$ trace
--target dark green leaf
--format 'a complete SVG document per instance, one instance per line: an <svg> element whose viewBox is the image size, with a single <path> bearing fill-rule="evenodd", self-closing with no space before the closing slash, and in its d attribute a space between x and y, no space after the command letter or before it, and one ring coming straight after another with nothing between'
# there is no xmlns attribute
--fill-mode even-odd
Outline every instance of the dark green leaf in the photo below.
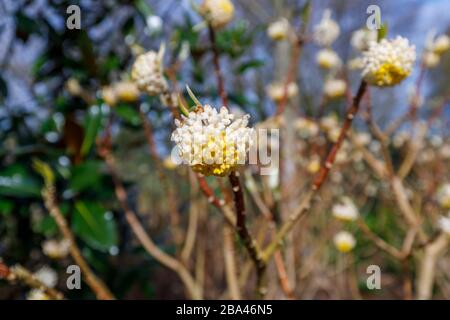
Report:
<svg viewBox="0 0 450 320"><path fill-rule="evenodd" d="M96 161L87 161L83 163L74 167L72 173L69 184L70 189L79 192L88 189L95 189L100 185L101 181L101 173L100 171L101 163Z"/></svg>
<svg viewBox="0 0 450 320"><path fill-rule="evenodd" d="M92 202L79 201L75 203L75 212L72 221L72 227L75 233L91 247L103 251L108 251L113 246L117 245L117 229L111 213L107 212L100 204Z"/></svg>
<svg viewBox="0 0 450 320"><path fill-rule="evenodd" d="M5 216L10 214L14 206L13 202L5 199L0 199L0 215L4 215Z"/></svg>
<svg viewBox="0 0 450 320"><path fill-rule="evenodd" d="M102 115L100 106L94 105L89 110L89 112L86 118L85 131L86 133L82 145L81 149L81 153L84 157L90 150L95 141L97 134L101 124L101 119Z"/></svg>
<svg viewBox="0 0 450 320"><path fill-rule="evenodd" d="M33 177L29 171L23 166L18 164L15 164L10 166L4 170L0 172L0 194L2 195L18 197L29 197L40 196L41 187L37 179Z"/></svg>
<svg viewBox="0 0 450 320"><path fill-rule="evenodd" d="M122 118L125 122L134 126L136 126L140 125L141 121L139 114L135 109L128 105L124 104L120 104L115 107L114 106L114 110L118 116Z"/></svg>
<svg viewBox="0 0 450 320"><path fill-rule="evenodd" d="M241 74L250 69L257 68L258 68L264 65L264 61L257 59L253 59L255 60L251 60L244 62L238 66L237 70L235 71Z"/></svg>

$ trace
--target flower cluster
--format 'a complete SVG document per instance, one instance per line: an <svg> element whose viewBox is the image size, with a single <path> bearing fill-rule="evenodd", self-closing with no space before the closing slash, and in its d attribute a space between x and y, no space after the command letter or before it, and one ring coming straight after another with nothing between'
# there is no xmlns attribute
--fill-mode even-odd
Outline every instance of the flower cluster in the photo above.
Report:
<svg viewBox="0 0 450 320"><path fill-rule="evenodd" d="M443 184L438 190L436 196L436 198L441 207L445 208L446 209L450 209L450 183L446 183L448 184Z"/></svg>
<svg viewBox="0 0 450 320"><path fill-rule="evenodd" d="M288 20L284 18L280 18L280 19L270 24L267 30L267 34L271 39L276 41L283 40L287 38L289 33L290 27Z"/></svg>
<svg viewBox="0 0 450 320"><path fill-rule="evenodd" d="M147 93L151 96L155 96L167 91L168 85L163 75L162 59L164 52L163 46L159 51L160 52L150 51L144 54L139 55L133 65L131 74L132 78L135 82L140 90Z"/></svg>
<svg viewBox="0 0 450 320"><path fill-rule="evenodd" d="M192 167L194 171L206 175L225 176L236 169L237 165L245 163L248 151L253 142L252 135L253 129L247 127L249 116L246 115L241 118L234 119L234 115L229 112L226 107L222 107L219 112L207 104L203 107L197 107L197 110L189 113L188 117L183 116L182 121L175 120L176 129L172 134L171 140L176 143L181 159Z"/></svg>
<svg viewBox="0 0 450 320"><path fill-rule="evenodd" d="M328 9L324 11L321 21L315 26L314 31L314 39L317 44L321 46L330 46L338 37L340 33L340 29L338 24L331 18L331 10Z"/></svg>
<svg viewBox="0 0 450 320"><path fill-rule="evenodd" d="M377 31L375 30L371 30L364 28L363 29L359 29L352 33L352 34L350 42L353 48L354 47L356 50L361 51L365 51L369 48L369 44L374 41L377 41Z"/></svg>
<svg viewBox="0 0 450 320"><path fill-rule="evenodd" d="M392 40L383 39L379 42L370 42L368 50L363 52L363 62L364 66L362 72L362 76L369 84L382 87L387 86L392 86L398 84L408 76L410 75L416 58L415 47L414 45L410 45L408 39L399 36Z"/></svg>
<svg viewBox="0 0 450 320"><path fill-rule="evenodd" d="M284 96L285 86L283 83L275 82L273 83L268 85L266 89L268 96L275 101L278 102L282 100ZM297 95L298 93L298 87L296 83L292 82L288 84L287 89L287 97L288 99L293 97Z"/></svg>
<svg viewBox="0 0 450 320"><path fill-rule="evenodd" d="M33 275L36 279L43 283L46 286L50 288L54 288L58 281L58 275L54 270L47 266L43 266L37 271ZM40 289L33 289L28 292L27 296L27 300L50 300L50 298L43 290L39 288Z"/></svg>
<svg viewBox="0 0 450 320"><path fill-rule="evenodd" d="M200 7L200 13L211 25L214 29L219 29L225 26L233 19L234 15L234 7L233 3L229 0L204 0Z"/></svg>
<svg viewBox="0 0 450 320"><path fill-rule="evenodd" d="M450 216L442 216L438 221L438 225L441 230L441 231L450 236Z"/></svg>
<svg viewBox="0 0 450 320"><path fill-rule="evenodd" d="M347 221L352 221L356 220L359 215L358 209L357 208L351 199L347 197L343 197L341 200L341 203L335 204L332 208L332 212L333 216L339 220L349 222Z"/></svg>
<svg viewBox="0 0 450 320"><path fill-rule="evenodd" d="M330 49L322 49L317 53L316 57L316 61L319 66L324 69L326 69L335 70L340 68L342 64L342 62L340 58L335 51L334 51Z"/></svg>
<svg viewBox="0 0 450 320"><path fill-rule="evenodd" d="M43 253L47 256L53 259L60 259L65 257L69 254L70 248L70 241L65 239L61 240L58 240L51 239L44 241L42 245Z"/></svg>
<svg viewBox="0 0 450 320"><path fill-rule="evenodd" d="M326 97L332 99L338 98L343 96L345 93L347 89L347 85L345 81L341 79L337 79L331 78L325 81L323 90Z"/></svg>
<svg viewBox="0 0 450 320"><path fill-rule="evenodd" d="M101 93L103 100L110 106L115 106L119 101L128 102L134 102L138 100L140 93L138 88L134 82L128 81L121 81L108 86L103 87Z"/></svg>
<svg viewBox="0 0 450 320"><path fill-rule="evenodd" d="M333 240L336 248L337 248L337 250L343 253L347 253L351 251L355 246L356 245L356 241L352 234L346 231L341 231L335 235Z"/></svg>
<svg viewBox="0 0 450 320"><path fill-rule="evenodd" d="M426 67L431 68L436 67L440 63L441 57L446 51L450 49L450 38L446 35L441 35L435 38L434 34L429 34L426 41L425 50L422 57L423 62Z"/></svg>

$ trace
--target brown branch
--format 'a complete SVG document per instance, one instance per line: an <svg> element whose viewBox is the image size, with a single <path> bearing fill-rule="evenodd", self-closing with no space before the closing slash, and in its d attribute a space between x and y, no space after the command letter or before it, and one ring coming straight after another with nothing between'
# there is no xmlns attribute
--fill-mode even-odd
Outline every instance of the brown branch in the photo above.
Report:
<svg viewBox="0 0 450 320"><path fill-rule="evenodd" d="M116 168L115 161L110 151L110 145L107 140L98 143L98 151L101 157L105 160L113 180L116 196L125 215L125 217L132 230L146 251L160 263L173 271L178 275L185 286L189 294L192 299L202 299L201 291L196 282L186 267L179 261L161 250L153 241L149 236L140 222L135 212L129 208L126 191L117 173Z"/></svg>
<svg viewBox="0 0 450 320"><path fill-rule="evenodd" d="M222 100L222 104L226 107L228 108L228 99L227 94L225 88L222 72L221 71L219 57L220 57L218 49L216 40L216 36L214 28L210 25L208 27L209 34L209 38L211 43L211 49L213 54L213 58L214 70L216 77L218 89L219 94Z"/></svg>
<svg viewBox="0 0 450 320"><path fill-rule="evenodd" d="M240 237L246 249L256 268L257 273L258 289L258 294L264 296L266 289L264 288L262 283L264 274L266 267L266 263L262 259L256 242L250 234L247 228L246 223L246 215L245 210L244 197L242 189L241 184L238 177L234 171L229 176L229 180L233 190L236 213L237 217L236 222L236 230Z"/></svg>
<svg viewBox="0 0 450 320"><path fill-rule="evenodd" d="M442 233L432 242L428 244L425 248L424 255L421 261L421 266L419 270L418 278L417 283L417 299L423 300L432 298L432 291L434 282L437 259L443 254L447 247L449 242L448 235Z"/></svg>
<svg viewBox="0 0 450 320"><path fill-rule="evenodd" d="M275 116L283 114L287 104L288 100L288 89L290 84L295 81L296 76L298 71L298 67L302 50L301 50L304 43L304 39L299 36L295 36L295 40L292 45L292 50L287 74L285 80L283 84L283 95L280 101L277 105L277 110L276 108Z"/></svg>
<svg viewBox="0 0 450 320"><path fill-rule="evenodd" d="M377 247L386 252L392 256L398 259L402 259L403 255L401 251L400 251L396 248L385 241L373 232L370 229L367 225L363 220L362 218L359 218L357 222L360 229Z"/></svg>
<svg viewBox="0 0 450 320"><path fill-rule="evenodd" d="M64 299L64 295L56 289L48 287L38 279L29 271L23 267L19 265L15 265L11 267L2 262L0 258L0 279L4 279L11 283L15 283L16 281L20 281L31 288L42 290L50 299L55 300L60 300Z"/></svg>
<svg viewBox="0 0 450 320"><path fill-rule="evenodd" d="M272 255L281 244L286 235L291 231L295 224L302 216L305 213L309 210L313 198L326 179L333 164L336 156L351 126L353 120L359 109L360 103L368 84L362 80L359 86L357 93L353 99L352 103L348 109L346 118L341 128L339 136L335 144L334 144L321 168L315 178L311 188L304 196L299 205L289 217L287 221L285 222L277 233L275 238L271 242L264 250L262 253L262 258L266 263Z"/></svg>
<svg viewBox="0 0 450 320"><path fill-rule="evenodd" d="M277 250L274 255L276 268L277 269L278 277L281 287L286 296L290 299L294 299L294 294L290 284L286 270L285 264L280 250ZM276 226L274 216L270 210L266 205L261 197L257 191L252 188L246 187L252 197L257 206L269 224L272 237L276 237ZM250 182L255 186L255 182L251 174L245 174L246 180Z"/></svg>
<svg viewBox="0 0 450 320"><path fill-rule="evenodd" d="M237 275L234 247L233 230L229 225L224 225L223 234L223 242L224 240L223 250L225 266L225 271L228 288L229 295L231 299L236 300L240 300L241 296Z"/></svg>
<svg viewBox="0 0 450 320"><path fill-rule="evenodd" d="M365 92L368 84L364 81L362 81L359 87L356 95L354 98L351 106L348 110L343 124L339 135L337 140L328 154L323 165L321 167L313 183L312 189L315 190L321 189L320 188L327 177L329 172L331 168L334 163L336 156L350 128L354 118L358 111L360 104L362 98Z"/></svg>
<svg viewBox="0 0 450 320"><path fill-rule="evenodd" d="M70 253L72 257L81 270L86 282L95 294L97 299L106 300L110 300L115 299L113 295L101 279L96 276L82 255L80 250L78 247L74 236L68 225L67 221L60 210L60 209L56 202L55 189L53 185L48 185L43 189L42 194L46 208L48 209L50 214L54 219L59 229L63 236L70 244Z"/></svg>

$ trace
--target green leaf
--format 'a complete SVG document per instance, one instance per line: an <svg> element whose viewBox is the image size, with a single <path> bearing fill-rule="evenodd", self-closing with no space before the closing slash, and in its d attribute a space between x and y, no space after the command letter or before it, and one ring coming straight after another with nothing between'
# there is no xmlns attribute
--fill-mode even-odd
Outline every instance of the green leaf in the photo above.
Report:
<svg viewBox="0 0 450 320"><path fill-rule="evenodd" d="M118 238L116 224L112 217L111 213L106 211L100 204L93 202L79 201L75 203L75 213L72 220L72 227L75 233L91 247L106 252L113 246L117 245Z"/></svg>
<svg viewBox="0 0 450 320"><path fill-rule="evenodd" d="M4 199L0 199L0 215L1 215L5 216L10 214L14 206L14 204L12 201Z"/></svg>
<svg viewBox="0 0 450 320"><path fill-rule="evenodd" d="M58 230L58 228L55 221L54 221L53 217L49 216L44 216L38 223L34 224L33 232L39 233L46 236L47 237L51 237L57 234Z"/></svg>
<svg viewBox="0 0 450 320"><path fill-rule="evenodd" d="M263 60L256 59L252 60L251 60L241 63L235 71L241 74L250 69L257 68L258 68L264 65L264 61Z"/></svg>
<svg viewBox="0 0 450 320"><path fill-rule="evenodd" d="M141 121L139 114L135 109L126 104L120 104L115 107L114 106L114 110L118 116L122 118L125 122L134 126L136 126L140 125Z"/></svg>
<svg viewBox="0 0 450 320"><path fill-rule="evenodd" d="M79 192L88 189L94 189L99 187L101 182L102 177L100 172L101 162L95 161L87 161L83 163L74 167L73 168L69 184L69 188L75 191Z"/></svg>
<svg viewBox="0 0 450 320"><path fill-rule="evenodd" d="M53 217L49 215L45 215L45 216L41 218L38 222L33 224L33 232L41 234L47 237L52 237L58 234L59 230L55 221ZM64 216L67 216L70 207L69 206L66 202L61 202L59 206L61 211Z"/></svg>
<svg viewBox="0 0 450 320"><path fill-rule="evenodd" d="M88 116L86 117L85 130L86 133L81 147L81 153L84 157L90 150L95 141L97 134L101 124L101 120L102 116L100 107L94 104L89 110Z"/></svg>
<svg viewBox="0 0 450 320"><path fill-rule="evenodd" d="M31 197L39 197L40 193L41 187L37 179L35 179L27 169L23 166L19 164L13 164L0 172L0 195L18 197L22 198Z"/></svg>
<svg viewBox="0 0 450 320"><path fill-rule="evenodd" d="M377 41L381 41L382 39L387 37L388 31L388 25L387 23L383 23L380 29L378 29Z"/></svg>

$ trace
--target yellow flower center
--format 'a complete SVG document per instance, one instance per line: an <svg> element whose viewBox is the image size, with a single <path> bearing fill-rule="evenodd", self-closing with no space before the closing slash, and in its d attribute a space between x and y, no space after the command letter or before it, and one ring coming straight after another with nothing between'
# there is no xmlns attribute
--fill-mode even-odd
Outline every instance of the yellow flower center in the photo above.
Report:
<svg viewBox="0 0 450 320"><path fill-rule="evenodd" d="M395 85L399 83L411 73L391 63L385 63L374 73L375 83L379 86L391 86Z"/></svg>
<svg viewBox="0 0 450 320"><path fill-rule="evenodd" d="M227 140L225 132L223 131L218 140L216 136L208 136L208 143L201 145L201 150L203 151L207 148L211 148L211 152L204 154L204 158L207 159L202 159L203 163L193 165L192 167L194 171L202 174L208 176L213 175L223 177L227 175L236 169L238 160L238 152L237 148L228 148L232 150L227 150L227 145L229 146L230 144ZM217 150L222 150L222 155L215 154ZM215 149L213 146L217 145Z"/></svg>
<svg viewBox="0 0 450 320"><path fill-rule="evenodd" d="M234 11L234 7L230 0L223 0L218 3L218 7L225 13L231 15L232 15Z"/></svg>
<svg viewBox="0 0 450 320"><path fill-rule="evenodd" d="M351 251L353 248L352 244L349 242L345 242L344 241L337 243L337 245L336 245L338 250L343 253L347 253Z"/></svg>

